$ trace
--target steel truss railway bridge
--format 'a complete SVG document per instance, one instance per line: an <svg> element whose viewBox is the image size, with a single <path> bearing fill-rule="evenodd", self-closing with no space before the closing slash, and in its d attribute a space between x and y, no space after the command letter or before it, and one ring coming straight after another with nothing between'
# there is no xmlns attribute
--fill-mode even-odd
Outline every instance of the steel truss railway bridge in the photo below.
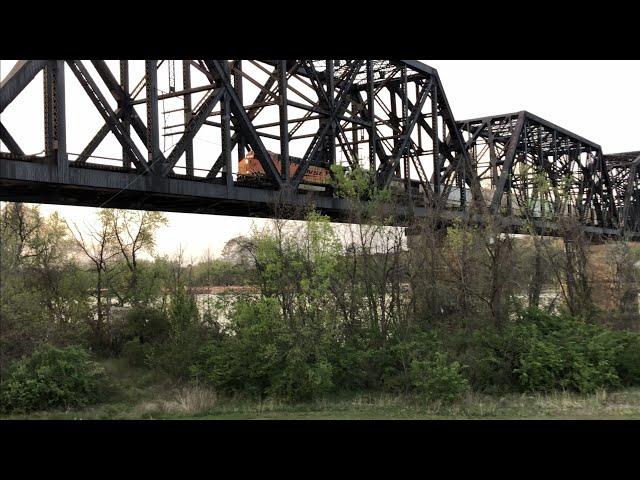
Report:
<svg viewBox="0 0 640 480"><path fill-rule="evenodd" d="M349 202L337 196L332 187L305 189L305 174L310 166L329 167L334 164L370 170L379 188L389 188L397 199L396 224L437 213L442 219L499 217L507 230L519 232L529 222L553 236L560 216L575 216L585 231L597 236L640 238L640 151L606 155L598 144L525 111L459 121L455 120L436 69L414 60L161 60L131 61L29 60L17 62L0 82L0 200L248 216L274 216L274 202L294 206L311 204L338 222L348 219ZM238 163L252 150L265 173L260 184L246 183L238 174ZM35 129L45 119L41 153L25 153L15 132ZM77 138L86 113L99 119L101 126L82 142ZM32 96L38 94L39 119L21 112L21 99ZM116 153L108 156L99 152L109 141ZM282 162L275 163L269 151L279 153ZM288 159L299 158L296 169L290 168ZM84 92L72 97L67 95L73 89ZM82 96L85 107L75 106Z"/></svg>

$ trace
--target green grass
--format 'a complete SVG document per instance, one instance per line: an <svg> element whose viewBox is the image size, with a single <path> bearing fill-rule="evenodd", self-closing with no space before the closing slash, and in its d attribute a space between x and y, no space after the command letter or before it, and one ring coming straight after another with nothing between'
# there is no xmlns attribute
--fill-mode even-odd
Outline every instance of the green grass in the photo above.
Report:
<svg viewBox="0 0 640 480"><path fill-rule="evenodd" d="M205 388L179 384L160 374L143 368L132 368L120 359L101 361L114 383L111 396L106 403L72 411L58 410L2 417L20 419L640 419L640 388L584 395L570 393L538 394L514 394L494 396L471 393L458 403L451 405L428 402L421 398L383 394L360 394L337 396L306 403L290 404L272 400L260 402L237 398L224 398Z"/></svg>
<svg viewBox="0 0 640 480"><path fill-rule="evenodd" d="M603 393L590 396L582 396L567 394L543 395L511 395L499 398L472 394L457 404L447 406L434 403L428 403L419 399L382 394L377 396L366 396L358 395L351 398L337 399L330 399L303 404L288 405L276 402L245 404L234 402L224 402L207 411L193 412L186 414L169 413L159 414L156 418L244 419L591 419L640 418L640 389L607 394Z"/></svg>

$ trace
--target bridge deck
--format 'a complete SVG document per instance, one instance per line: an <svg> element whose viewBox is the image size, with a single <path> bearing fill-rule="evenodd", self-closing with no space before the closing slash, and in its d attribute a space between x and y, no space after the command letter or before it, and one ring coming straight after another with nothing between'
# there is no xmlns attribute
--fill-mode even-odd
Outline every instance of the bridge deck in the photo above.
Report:
<svg viewBox="0 0 640 480"><path fill-rule="evenodd" d="M231 186L224 184L173 178L150 177L104 169L84 168L69 168L68 173L62 179L55 165L3 158L0 162L0 200L52 204L62 204L98 207L239 216L262 218L288 218L299 219L307 207L313 207L337 222L349 222L351 209L348 200L306 192L288 196L274 190ZM526 223L522 218L502 218L506 229L515 233L526 233ZM469 217L465 211L445 210L436 213L444 224L451 224L456 219ZM410 216L406 207L398 204L391 225L408 226ZM591 226L586 226L584 231L591 235L613 237L619 234L618 230ZM557 230L556 224L552 222L533 221L538 231L553 235ZM433 210L422 206L413 206L413 215L418 218L436 215ZM480 224L486 221L486 216L474 215L471 220ZM640 235L631 235L636 239L640 240Z"/></svg>

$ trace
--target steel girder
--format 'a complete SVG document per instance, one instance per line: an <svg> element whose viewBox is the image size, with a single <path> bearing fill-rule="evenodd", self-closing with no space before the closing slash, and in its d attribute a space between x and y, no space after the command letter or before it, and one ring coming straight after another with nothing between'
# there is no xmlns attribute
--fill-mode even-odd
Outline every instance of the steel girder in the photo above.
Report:
<svg viewBox="0 0 640 480"><path fill-rule="evenodd" d="M231 151L236 150L240 161L248 147L255 151L269 181L261 187L296 190L310 165L329 166L337 162L338 152L348 167L361 166L375 171L379 188L388 187L394 178L402 183L407 195L420 184L424 199L430 202L456 185L469 185L479 201L479 186L436 71L418 62L382 60L317 61L313 60L273 61L243 61L185 60L182 66L183 88L177 92L174 85L169 92L158 92L158 69L171 60L144 61L144 73L132 90L130 61L120 61L117 69L110 68L104 60L91 60L93 74L82 60L70 60L65 63L105 122L79 154L60 154L66 167L89 167L102 163L94 153L110 133L122 146L119 168L151 177L183 176L213 182L224 181L234 188ZM57 133L49 128L61 115L52 107L55 97L48 61L19 62L2 83L2 109L10 104L40 70L46 69L45 107L51 120L46 123L45 137L51 154ZM208 138L219 136L224 147L205 174L199 175L194 169L194 139L206 126L212 134ZM265 139L278 140L277 149L285 158L297 147L301 167L291 176L286 168L279 172L267 150ZM168 99L183 99L182 118L176 125L160 127L160 102ZM14 159L25 155L3 124L0 137ZM175 145L166 155L159 147L161 135L174 137ZM244 91L257 86L258 94L253 102L246 104ZM144 104L146 115L139 115L134 108ZM194 107L193 98L197 93L203 95ZM466 199L463 193L460 208L465 209ZM59 70L65 62L53 61ZM269 129L279 125L279 131L270 133ZM193 86L197 76L200 85Z"/></svg>
<svg viewBox="0 0 640 480"><path fill-rule="evenodd" d="M608 154L604 156L609 173L609 177L611 182L614 193L614 200L620 216L620 225L623 232L631 231L636 232L640 231L640 151Z"/></svg>
<svg viewBox="0 0 640 480"><path fill-rule="evenodd" d="M600 147L526 112L459 122L455 120L436 69L413 60L182 60L180 70L173 60L148 60L136 63L129 61L30 60L18 63L0 84L0 111L5 110L42 70L44 79L45 155L26 155L11 133L14 126L0 123L0 140L9 152L0 152L0 163L5 162L1 182L8 187L39 181L52 185L30 183L28 198L46 203L45 191L67 192L55 196L58 203L66 195L93 206L112 206L115 201L109 197L91 200L91 189L119 185L111 194L133 200L130 208L145 208L145 198L168 209L165 199L158 203L157 197L178 194L193 199L180 202L184 210L196 196L207 202L206 188L217 191L213 198L265 200L266 191L288 193L289 202L333 202L333 189L312 193L300 189L309 166L360 168L371 171L379 188L390 188L407 213L445 210L475 214L490 210L499 215L513 214L513 198L522 203L539 198L547 210L576 212L586 227L611 231L619 226L620 188L611 184L610 173L619 184L618 173L607 169ZM77 81L104 123L78 152L67 152L67 120L65 112L65 83ZM266 175L259 185L240 184L237 175L238 163L250 148L256 155ZM113 136L120 148L109 166L97 152ZM547 178L547 189L522 175L525 165ZM297 171L290 171L288 162L276 165L269 151L277 152L282 159L298 158ZM195 141L216 144L213 154L202 154ZM29 164L56 168L29 177ZM637 204L626 202L631 206L623 210L626 219L637 217ZM12 199L20 200L20 188L11 188ZM568 206L558 205L564 193L569 193ZM87 195L75 197L70 192L87 189ZM131 181L123 187L116 173ZM485 146L488 163L478 152ZM242 199L234 193L242 186ZM511 217L511 226L522 222ZM26 170L16 166L25 161ZM215 214L215 207L203 209ZM172 144L161 148L168 138ZM486 189L493 188L488 199Z"/></svg>
<svg viewBox="0 0 640 480"><path fill-rule="evenodd" d="M599 145L528 112L522 111L513 113L459 121L458 125L463 133L468 151L483 187L485 196L494 214L525 216L555 220L561 216L576 215L582 224L617 229L620 225L619 206L615 200L615 193L606 159Z"/></svg>

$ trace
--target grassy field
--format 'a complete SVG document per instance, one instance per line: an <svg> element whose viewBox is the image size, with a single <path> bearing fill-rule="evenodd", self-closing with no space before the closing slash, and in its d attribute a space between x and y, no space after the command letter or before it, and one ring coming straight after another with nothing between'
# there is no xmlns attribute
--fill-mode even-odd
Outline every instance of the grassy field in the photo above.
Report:
<svg viewBox="0 0 640 480"><path fill-rule="evenodd" d="M235 398L221 398L209 389L178 384L145 369L133 369L120 360L102 361L114 382L114 391L109 402L75 411L50 411L2 417L17 419L640 419L640 388L611 392L601 392L591 395L564 393L541 395L511 394L500 397L477 394L471 394L455 405L445 405L427 402L423 399L385 394L343 396L299 404L287 404L274 401L252 402Z"/></svg>

